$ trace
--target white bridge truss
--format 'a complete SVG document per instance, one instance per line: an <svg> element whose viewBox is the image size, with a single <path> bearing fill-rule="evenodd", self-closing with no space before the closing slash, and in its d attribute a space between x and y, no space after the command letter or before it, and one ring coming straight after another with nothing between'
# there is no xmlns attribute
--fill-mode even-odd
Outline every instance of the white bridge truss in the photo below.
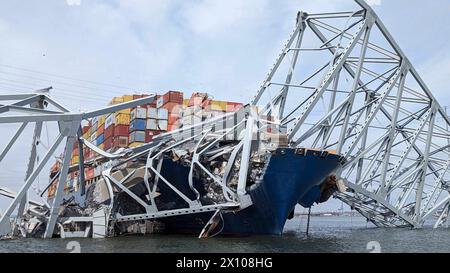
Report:
<svg viewBox="0 0 450 273"><path fill-rule="evenodd" d="M2 160L28 123L35 123L35 131L26 180L17 194L5 189L0 190L0 194L14 199L0 220L0 236L11 234L10 216L17 210L19 228L26 205L41 208L41 217L46 224L45 238L52 237L55 227L65 222L89 222L102 217L83 217L59 218L58 214L73 148L75 142L88 147L112 164L102 175L112 200L119 191L126 193L145 209L145 213L132 215L112 214L114 201L105 209L106 229L101 233L107 236L109 232L108 221L121 222L160 218L207 211L223 212L243 209L253 204L247 193L248 182L253 163L277 147L265 133L270 126L272 136L287 136L287 144L291 147L334 151L345 158L345 165L339 175L350 189L336 196L378 226L389 227L422 227L426 221L434 219L434 227L446 226L450 207L449 179L450 149L449 118L373 10L363 0L355 0L355 11L321 14L299 13L295 27L278 58L262 84L251 104L237 113L233 113L159 136L153 142L115 155L102 151L81 137L79 130L82 120L153 102L154 96L87 113L73 114L45 94L9 95L0 96L0 101L17 101L12 104L0 104L0 123L22 123L21 127L0 155ZM56 193L51 204L37 205L27 199L27 192L53 153L63 140L66 144ZM160 173L164 158L173 153L186 158L191 172L187 182L196 198L189 198ZM141 168L148 195L147 200L137 196L126 186L139 169L134 170L124 177L117 178L114 173L128 163L144 158L145 164ZM36 167L36 150L43 122L58 122L61 135ZM193 186L193 172L199 173L221 190L222 200L211 205L202 205L199 194ZM186 208L167 210L159 209L154 200L158 183L164 183L186 202ZM223 170L218 172L207 163L220 158L225 158ZM81 148L79 171L82 177L85 162ZM58 110L46 110L45 105L52 105ZM17 116L9 113L18 111L23 114ZM226 139L233 140L223 145Z"/></svg>

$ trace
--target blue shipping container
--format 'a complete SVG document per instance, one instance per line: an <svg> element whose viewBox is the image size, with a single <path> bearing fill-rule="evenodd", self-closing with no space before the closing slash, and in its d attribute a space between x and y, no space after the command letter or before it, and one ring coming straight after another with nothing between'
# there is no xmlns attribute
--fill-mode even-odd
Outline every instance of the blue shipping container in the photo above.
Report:
<svg viewBox="0 0 450 273"><path fill-rule="evenodd" d="M131 120L130 127L130 132L137 131L145 131L146 127L146 120L144 119L136 119L132 121Z"/></svg>
<svg viewBox="0 0 450 273"><path fill-rule="evenodd" d="M104 134L102 134L98 136L96 141L96 145L98 146L104 142Z"/></svg>

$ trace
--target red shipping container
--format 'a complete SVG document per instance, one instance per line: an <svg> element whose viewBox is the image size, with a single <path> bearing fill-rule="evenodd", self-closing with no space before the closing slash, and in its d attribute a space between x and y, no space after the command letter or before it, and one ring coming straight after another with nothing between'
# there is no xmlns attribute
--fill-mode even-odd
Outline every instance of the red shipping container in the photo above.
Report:
<svg viewBox="0 0 450 273"><path fill-rule="evenodd" d="M97 136L98 136L104 133L105 129L104 128L104 124L100 126L97 128Z"/></svg>
<svg viewBox="0 0 450 273"><path fill-rule="evenodd" d="M104 150L108 150L112 148L113 144L113 138L115 137L110 136L112 137L110 137L105 140L104 141Z"/></svg>
<svg viewBox="0 0 450 273"><path fill-rule="evenodd" d="M110 125L107 129L104 130L104 137L105 139L112 138L114 135L114 131L115 127L114 125Z"/></svg>
<svg viewBox="0 0 450 273"><path fill-rule="evenodd" d="M112 147L114 148L118 148L122 147L124 148L128 147L128 137L126 136L117 136L113 138L113 143Z"/></svg>
<svg viewBox="0 0 450 273"><path fill-rule="evenodd" d="M121 136L128 136L129 134L129 125L116 125L114 129L114 133L113 135L114 137Z"/></svg>
<svg viewBox="0 0 450 273"><path fill-rule="evenodd" d="M170 91L165 94L159 99L160 101L158 104L158 106L162 107L168 103L175 103L182 104L183 102L183 94L182 92L174 91Z"/></svg>

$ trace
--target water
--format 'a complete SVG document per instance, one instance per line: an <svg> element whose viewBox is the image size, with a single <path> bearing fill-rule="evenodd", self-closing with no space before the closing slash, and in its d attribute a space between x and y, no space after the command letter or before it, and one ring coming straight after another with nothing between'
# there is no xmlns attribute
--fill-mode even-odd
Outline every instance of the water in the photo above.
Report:
<svg viewBox="0 0 450 273"><path fill-rule="evenodd" d="M279 252L296 253L344 252L359 253L369 252L368 243L373 241L378 242L382 252L450 252L450 230L442 229L438 230L428 229L419 230L403 229L384 229L376 228L359 217L312 217L310 234L308 238L305 233L306 216L295 218L287 223L285 235L281 236L260 236L237 238L225 238L219 237L201 240L191 236L154 235L146 236L133 236L104 239L77 239L82 252L144 252L148 253L161 252L218 252L233 253L240 252L275 253ZM0 241L0 252L71 252L65 248L71 240L55 239L50 240L36 239L21 239Z"/></svg>

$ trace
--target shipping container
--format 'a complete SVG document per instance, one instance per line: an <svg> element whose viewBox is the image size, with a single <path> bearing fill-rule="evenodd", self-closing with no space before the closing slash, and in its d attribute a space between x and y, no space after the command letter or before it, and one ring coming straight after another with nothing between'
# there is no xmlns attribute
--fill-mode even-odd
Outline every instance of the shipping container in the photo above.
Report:
<svg viewBox="0 0 450 273"><path fill-rule="evenodd" d="M158 129L157 124L157 120L155 119L147 119L147 123L146 128L148 130L156 130Z"/></svg>
<svg viewBox="0 0 450 273"><path fill-rule="evenodd" d="M112 105L114 105L119 104L124 102L122 97L114 97L109 104Z"/></svg>
<svg viewBox="0 0 450 273"><path fill-rule="evenodd" d="M96 143L97 135L97 134L95 131L91 136L89 141L94 144Z"/></svg>
<svg viewBox="0 0 450 273"><path fill-rule="evenodd" d="M129 137L129 141L130 143L137 142L145 142L145 130L143 131L135 131L130 133Z"/></svg>
<svg viewBox="0 0 450 273"><path fill-rule="evenodd" d="M158 108L158 119L163 120L167 120L168 118L168 110L164 108Z"/></svg>
<svg viewBox="0 0 450 273"><path fill-rule="evenodd" d="M243 109L243 104L239 103L229 102L227 103L226 112L235 112L241 109L242 107Z"/></svg>
<svg viewBox="0 0 450 273"><path fill-rule="evenodd" d="M117 125L129 125L130 123L130 115L128 114L117 114L115 115L114 124Z"/></svg>
<svg viewBox="0 0 450 273"><path fill-rule="evenodd" d="M102 150L105 150L104 143L103 143L99 145L98 144L98 148Z"/></svg>
<svg viewBox="0 0 450 273"><path fill-rule="evenodd" d="M190 104L189 103L190 99L184 99L183 102L183 106L186 107Z"/></svg>
<svg viewBox="0 0 450 273"><path fill-rule="evenodd" d="M136 120L132 120L129 127L129 132L138 131L144 131L146 128L146 120L144 119L134 119Z"/></svg>
<svg viewBox="0 0 450 273"><path fill-rule="evenodd" d="M102 134L98 136L96 140L96 145L98 146L103 143L104 139L104 135Z"/></svg>
<svg viewBox="0 0 450 273"><path fill-rule="evenodd" d="M123 97L122 95L123 102L128 102L134 100L134 96L132 95L124 95Z"/></svg>
<svg viewBox="0 0 450 273"><path fill-rule="evenodd" d="M135 143L130 143L129 146L131 148L139 147L143 145L144 144L146 143L140 142L133 142Z"/></svg>
<svg viewBox="0 0 450 273"><path fill-rule="evenodd" d="M113 140L114 138L115 137L111 136L105 139L103 145L104 143L104 150L108 150L112 148L113 144Z"/></svg>
<svg viewBox="0 0 450 273"><path fill-rule="evenodd" d="M200 117L196 115L188 115L190 116L185 116L183 117L181 122L184 126L188 126L198 124L202 122L202 117Z"/></svg>
<svg viewBox="0 0 450 273"><path fill-rule="evenodd" d="M208 98L208 94L204 93L194 93L191 97L188 104L188 107L193 106L200 106L205 107L209 104L211 100Z"/></svg>
<svg viewBox="0 0 450 273"><path fill-rule="evenodd" d="M183 103L183 94L182 92L174 91L170 91L160 97L157 101L157 108L159 108L163 106L167 103L171 102L181 104Z"/></svg>
<svg viewBox="0 0 450 273"><path fill-rule="evenodd" d="M114 125L115 119L115 114L110 114L106 117L105 122L105 129L107 129L112 125Z"/></svg>
<svg viewBox="0 0 450 273"><path fill-rule="evenodd" d="M167 109L169 113L175 113L173 114L180 113L183 111L183 108L181 104L177 103L169 102L160 108Z"/></svg>
<svg viewBox="0 0 450 273"><path fill-rule="evenodd" d="M211 110L214 111L221 111L225 112L227 108L227 102L221 101L211 101L210 105L209 105Z"/></svg>
<svg viewBox="0 0 450 273"><path fill-rule="evenodd" d="M129 140L128 136L117 136L113 138L113 143L112 147L115 148L124 148L128 147Z"/></svg>
<svg viewBox="0 0 450 273"><path fill-rule="evenodd" d="M99 125L98 129L97 130L97 135L99 135L103 134L105 129L104 125Z"/></svg>
<svg viewBox="0 0 450 273"><path fill-rule="evenodd" d="M151 107L150 106L147 110L147 118L153 119L157 119L158 113L157 108Z"/></svg>
<svg viewBox="0 0 450 273"><path fill-rule="evenodd" d="M130 116L131 120L138 119L146 119L147 117L147 108L142 107L139 107L132 109L131 114Z"/></svg>
<svg viewBox="0 0 450 273"><path fill-rule="evenodd" d="M109 126L106 130L105 128L104 134L104 138L107 139L113 137L111 136L115 136L114 135L115 126L113 125L114 126Z"/></svg>
<svg viewBox="0 0 450 273"><path fill-rule="evenodd" d="M158 130L165 131L167 131L168 125L168 124L167 120L158 120Z"/></svg>
<svg viewBox="0 0 450 273"><path fill-rule="evenodd" d="M131 109L127 108L129 109L125 109L115 112L116 115L124 114L126 115L130 115L131 111Z"/></svg>
<svg viewBox="0 0 450 273"><path fill-rule="evenodd" d="M104 115L100 116L98 118L98 126L104 125L105 124L106 116Z"/></svg>
<svg viewBox="0 0 450 273"><path fill-rule="evenodd" d="M129 125L117 125L115 126L114 127L114 136L124 136L128 137L129 131Z"/></svg>

